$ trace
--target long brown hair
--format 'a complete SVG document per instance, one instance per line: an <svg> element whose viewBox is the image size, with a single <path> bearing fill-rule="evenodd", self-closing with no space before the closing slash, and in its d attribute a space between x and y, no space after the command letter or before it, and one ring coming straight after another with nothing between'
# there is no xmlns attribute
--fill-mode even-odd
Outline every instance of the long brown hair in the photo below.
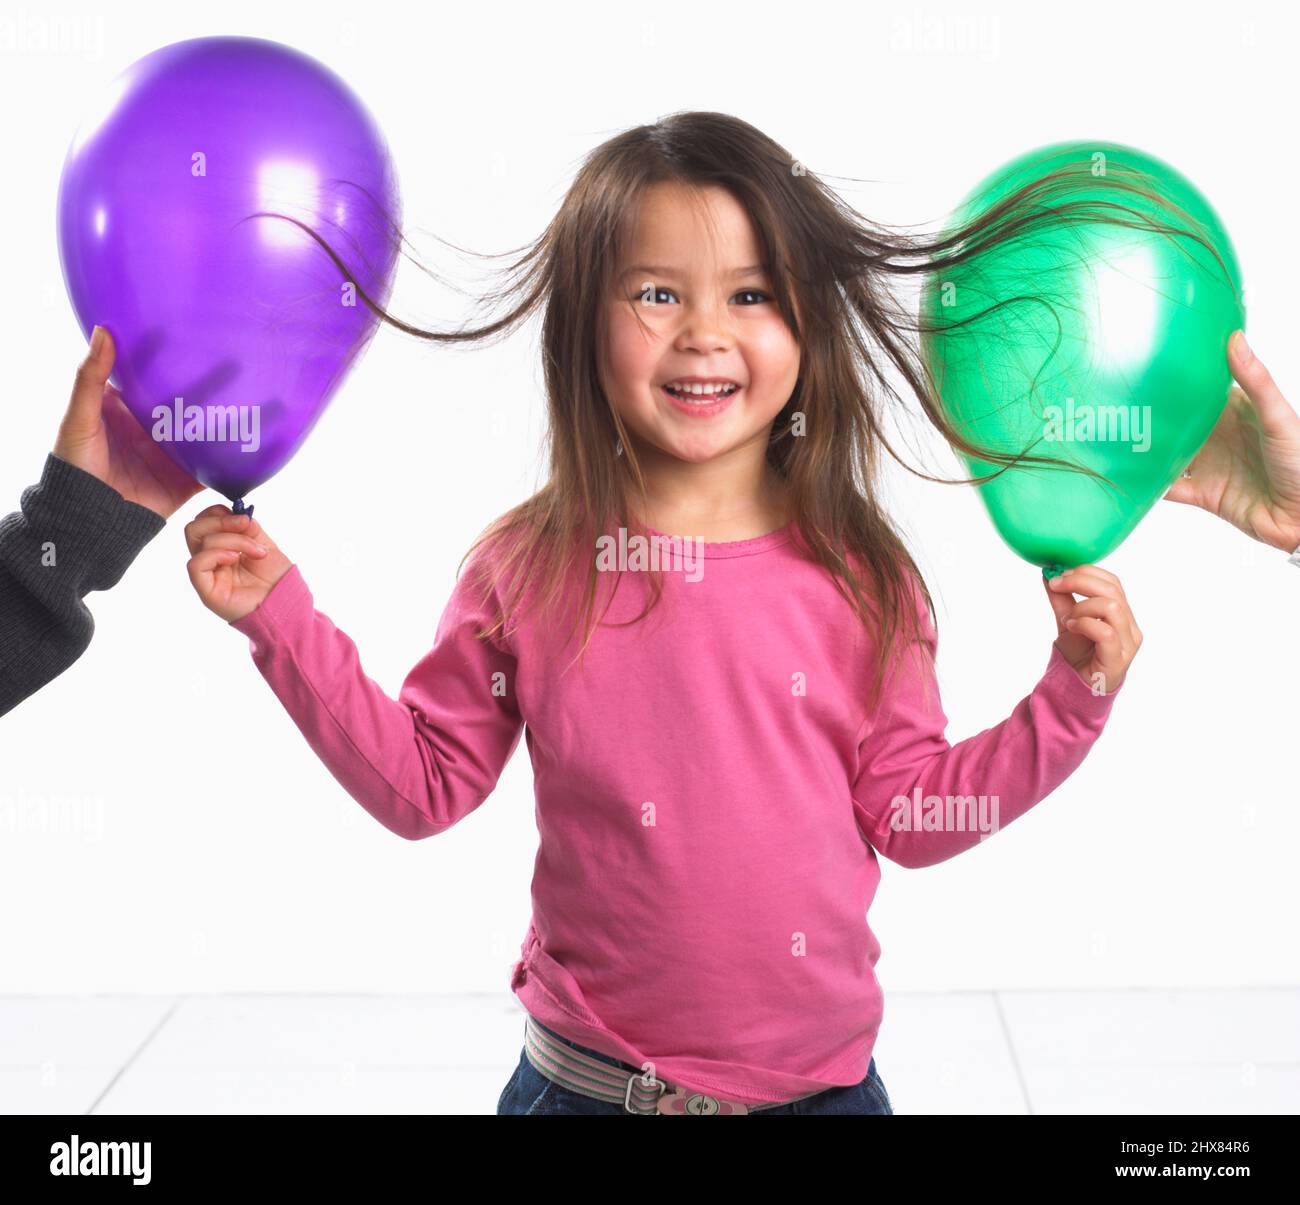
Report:
<svg viewBox="0 0 1300 1205"><path fill-rule="evenodd" d="M506 314L492 322L453 331L429 331L403 323L362 293L371 310L395 329L442 344L494 340L542 309L549 476L543 488L485 528L465 556L485 551L484 597L496 592L499 619L480 636L494 637L520 616L525 592L545 611L566 597L575 565L588 571L581 603L582 656L594 633L598 577L595 541L612 523L645 535L632 515L645 512L645 483L633 444L598 379L606 309L646 191L658 183L725 188L749 214L779 308L801 347L800 373L792 395L773 423L766 458L787 484L799 542L819 562L877 640L873 706L900 639L923 648L919 601L935 624L933 600L911 555L881 504L878 482L883 450L921 479L944 484L979 484L1016 465L1051 465L1109 481L1088 467L1053 457L999 451L969 443L947 419L916 336L941 329L909 313L895 291L898 280L958 264L1046 223L1102 221L1191 236L1215 251L1192 217L1163 197L1140 173L1113 172L1112 187L1146 199L1179 223L1171 226L1130 205L1068 199L1080 173L1091 174L1090 160L1058 169L1024 186L974 219L930 238L865 218L774 141L735 115L688 110L628 130L599 145L585 158L556 215L534 243L487 259L513 255L503 286L482 296L485 304L509 303ZM885 431L886 406L905 404L888 375L890 366L952 449L1001 468L980 476L948 479L917 470L898 456ZM654 573L652 599L638 620L659 600L663 582ZM805 434L792 431L798 415Z"/></svg>

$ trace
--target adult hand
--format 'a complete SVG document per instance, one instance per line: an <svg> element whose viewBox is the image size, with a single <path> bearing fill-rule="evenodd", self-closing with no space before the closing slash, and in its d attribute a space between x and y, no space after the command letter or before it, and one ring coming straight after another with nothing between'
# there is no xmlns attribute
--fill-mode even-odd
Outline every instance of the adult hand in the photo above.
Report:
<svg viewBox="0 0 1300 1205"><path fill-rule="evenodd" d="M108 382L116 354L111 335L97 326L87 357L78 369L69 406L61 424L53 453L63 460L91 474L120 493L125 499L147 507L166 519L204 487L171 460L133 416L115 387Z"/></svg>
<svg viewBox="0 0 1300 1205"><path fill-rule="evenodd" d="M1229 341L1229 366L1235 381L1220 420L1189 467L1190 477L1179 478L1164 496L1167 500L1197 506L1227 521L1252 538L1291 554L1300 544L1300 418L1285 399L1263 363L1253 355L1242 331L1237 331Z"/></svg>

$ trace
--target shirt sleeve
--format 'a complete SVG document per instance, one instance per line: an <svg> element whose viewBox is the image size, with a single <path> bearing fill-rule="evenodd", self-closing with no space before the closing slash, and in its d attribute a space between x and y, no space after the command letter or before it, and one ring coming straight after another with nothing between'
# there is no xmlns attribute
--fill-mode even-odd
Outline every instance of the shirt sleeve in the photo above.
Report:
<svg viewBox="0 0 1300 1205"><path fill-rule="evenodd" d="M145 545L166 525L163 516L123 497L116 489L52 453L47 454L40 481L22 492L19 510L0 520L0 716L69 668L89 646L94 630L94 618L83 600L89 592L106 590L116 584Z"/></svg>
<svg viewBox="0 0 1300 1205"><path fill-rule="evenodd" d="M947 725L934 672L938 636L924 608L919 660L915 643L900 652L901 661L876 716L868 720L859 748L858 772L852 794L860 830L877 852L906 867L920 867L938 863L973 847L1042 801L1079 766L1103 729L1121 685L1108 693L1094 693L1054 644L1043 677L1003 722L951 746L945 736Z"/></svg>
<svg viewBox="0 0 1300 1205"><path fill-rule="evenodd" d="M379 822L398 835L413 841L445 831L480 805L493 790L522 735L522 720L515 696L516 659L499 637L480 640L476 633L490 622L474 570L479 561L474 557L462 573L438 625L433 648L409 671L396 701L364 673L353 641L314 607L311 592L296 565L283 576L254 611L230 625L249 637L252 659L313 750L348 793Z"/></svg>

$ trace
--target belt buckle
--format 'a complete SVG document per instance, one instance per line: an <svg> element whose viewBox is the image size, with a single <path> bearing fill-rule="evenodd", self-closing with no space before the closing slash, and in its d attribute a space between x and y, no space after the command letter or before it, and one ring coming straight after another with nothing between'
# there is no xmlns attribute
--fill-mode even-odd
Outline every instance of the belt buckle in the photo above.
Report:
<svg viewBox="0 0 1300 1205"><path fill-rule="evenodd" d="M666 1082L654 1076L644 1072L635 1072L629 1075L625 1091L624 1108L626 1112L635 1114L639 1111L633 1107L631 1101L631 1093L634 1082L639 1080L646 1087L658 1086L660 1094L659 1101L661 1102L664 1094L669 1086Z"/></svg>
<svg viewBox="0 0 1300 1205"><path fill-rule="evenodd" d="M670 1094L661 1095L658 1101L658 1112L663 1115L745 1115L750 1111L744 1104L678 1088Z"/></svg>

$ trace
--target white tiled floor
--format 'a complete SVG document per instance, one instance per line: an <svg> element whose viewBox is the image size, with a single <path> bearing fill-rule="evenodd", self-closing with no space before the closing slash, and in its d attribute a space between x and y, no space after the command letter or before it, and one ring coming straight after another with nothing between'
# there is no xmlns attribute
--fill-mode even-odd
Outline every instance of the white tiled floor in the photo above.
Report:
<svg viewBox="0 0 1300 1205"><path fill-rule="evenodd" d="M513 997L173 996L0 997L0 1113L490 1113L520 1054L523 1015ZM874 1055L898 1114L1205 1113L1300 1113L1300 989L895 994L886 1001L886 1020Z"/></svg>

